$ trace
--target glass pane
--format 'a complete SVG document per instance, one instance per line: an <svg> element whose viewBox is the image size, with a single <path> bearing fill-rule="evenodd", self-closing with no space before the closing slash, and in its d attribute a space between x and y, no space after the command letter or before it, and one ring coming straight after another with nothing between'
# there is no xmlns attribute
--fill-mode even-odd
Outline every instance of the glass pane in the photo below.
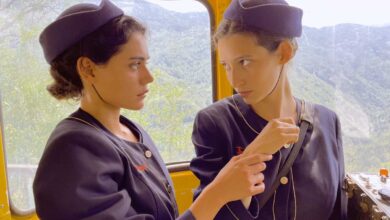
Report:
<svg viewBox="0 0 390 220"><path fill-rule="evenodd" d="M151 57L150 66L155 78L154 82L150 87L150 94L147 98L145 108L139 112L126 111L124 114L143 125L152 137L166 162L190 160L194 154L191 142L191 135L193 119L197 111L212 103L210 24L208 12L202 4L196 1L168 1L119 1L112 1L123 9L125 13L139 18L149 29L149 48ZM11 199L17 209L26 210L33 208L34 204L31 187L37 165L48 137L50 133L58 122L76 109L79 105L73 101L58 102L48 94L45 88L51 81L48 71L48 66L44 61L42 51L38 42L38 36L45 26L69 6L80 1L74 0L43 0L17 1L8 0L0 2L0 57L0 89L2 93L2 107L5 133L4 137L7 154L8 172ZM83 1L97 4L101 1Z"/></svg>
<svg viewBox="0 0 390 220"><path fill-rule="evenodd" d="M303 22L305 26L302 36L299 40L299 49L293 64L294 74L290 77L294 88L295 95L311 101L325 105L338 113L342 125L346 170L350 172L366 172L377 173L380 167L390 168L390 77L390 15L387 10L390 6L388 1L377 0L373 4L362 1L351 0L339 1L334 0L328 1L295 0L288 3L302 8L304 12Z"/></svg>

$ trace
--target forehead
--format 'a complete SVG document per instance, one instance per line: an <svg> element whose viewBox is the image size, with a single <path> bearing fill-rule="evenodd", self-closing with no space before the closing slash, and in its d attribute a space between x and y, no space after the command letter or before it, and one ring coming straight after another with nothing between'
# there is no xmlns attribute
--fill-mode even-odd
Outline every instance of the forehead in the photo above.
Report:
<svg viewBox="0 0 390 220"><path fill-rule="evenodd" d="M253 34L247 33L234 33L223 37L218 40L217 46L221 59L234 59L238 56L255 55L261 53L267 52L267 50L263 47L258 44L256 38Z"/></svg>
<svg viewBox="0 0 390 220"><path fill-rule="evenodd" d="M116 54L119 56L126 56L129 58L134 56L148 58L148 52L147 41L146 37L143 33L137 32L133 33L132 33L127 42L121 46L118 53Z"/></svg>

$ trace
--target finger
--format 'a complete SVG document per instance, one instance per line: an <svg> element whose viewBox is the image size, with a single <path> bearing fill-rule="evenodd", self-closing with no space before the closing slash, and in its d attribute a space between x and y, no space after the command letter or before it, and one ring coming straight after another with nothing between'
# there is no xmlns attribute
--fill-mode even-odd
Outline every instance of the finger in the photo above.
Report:
<svg viewBox="0 0 390 220"><path fill-rule="evenodd" d="M273 159L271 158L274 157L270 154L263 154L259 153L255 153L251 155L254 158L247 158L249 159L245 160L246 164L250 166L251 165L261 163L265 161L269 161Z"/></svg>
<svg viewBox="0 0 390 220"><path fill-rule="evenodd" d="M295 122L293 118L291 117L286 117L282 118L278 118L277 121L289 124L295 124Z"/></svg>
<svg viewBox="0 0 390 220"><path fill-rule="evenodd" d="M264 192L265 188L265 184L263 183L259 183L261 184L254 185L251 187L250 192L252 196Z"/></svg>
<svg viewBox="0 0 390 220"><path fill-rule="evenodd" d="M281 133L294 134L298 134L300 130L298 127L294 126L292 126L294 127L291 126L287 127L279 128Z"/></svg>
<svg viewBox="0 0 390 220"><path fill-rule="evenodd" d="M272 159L272 155L256 153L257 154L251 154L247 156L242 156L240 160L240 162L241 162L247 165L251 165L264 162L264 161L268 161Z"/></svg>
<svg viewBox="0 0 390 220"><path fill-rule="evenodd" d="M260 172L264 171L266 168L266 164L264 162L260 163L254 164L250 166L249 170L251 174L258 174Z"/></svg>
<svg viewBox="0 0 390 220"><path fill-rule="evenodd" d="M258 173L254 175L253 176L253 182L254 180L253 184L256 185L263 183L264 179L264 174L260 172L261 173Z"/></svg>
<svg viewBox="0 0 390 220"><path fill-rule="evenodd" d="M236 161L240 159L241 157L241 155L235 155L237 156L233 156L231 159L231 161Z"/></svg>
<svg viewBox="0 0 390 220"><path fill-rule="evenodd" d="M286 133L282 134L284 140L286 144L288 143L292 144L290 143L295 143L297 142L299 138L299 134L284 134Z"/></svg>

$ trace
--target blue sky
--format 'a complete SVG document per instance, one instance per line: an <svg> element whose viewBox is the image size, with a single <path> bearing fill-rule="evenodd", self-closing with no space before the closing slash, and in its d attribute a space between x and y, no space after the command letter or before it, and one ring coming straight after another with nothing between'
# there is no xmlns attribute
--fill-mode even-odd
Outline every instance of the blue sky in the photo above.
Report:
<svg viewBox="0 0 390 220"><path fill-rule="evenodd" d="M355 23L359 24L380 26L385 24L390 25L390 0L314 0L287 0L290 5L297 6L304 9L303 24L307 26L316 27L330 26L335 24L344 23ZM202 4L194 0L147 0L160 5L165 8L172 10L185 12L200 11L204 11L206 10Z"/></svg>

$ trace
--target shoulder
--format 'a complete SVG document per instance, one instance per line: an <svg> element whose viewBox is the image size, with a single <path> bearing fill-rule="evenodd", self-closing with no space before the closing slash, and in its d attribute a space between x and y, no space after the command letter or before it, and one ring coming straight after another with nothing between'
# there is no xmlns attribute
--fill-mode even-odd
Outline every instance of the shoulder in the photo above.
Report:
<svg viewBox="0 0 390 220"><path fill-rule="evenodd" d="M329 120L333 121L338 119L338 117L336 113L334 111L327 107L323 105L310 102L306 101L304 102L311 105L314 112L314 117L321 120Z"/></svg>
<svg viewBox="0 0 390 220"><path fill-rule="evenodd" d="M309 102L313 110L313 125L315 130L318 130L324 132L328 134L337 134L340 130L340 122L338 116L336 112L325 106L318 104L311 103Z"/></svg>
<svg viewBox="0 0 390 220"><path fill-rule="evenodd" d="M117 156L117 154L113 146L113 142L103 134L103 132L92 126L78 121L68 119L64 119L58 124L50 136L47 142L43 157L44 157L48 154L52 155L55 154L59 154L71 156L75 155L76 156L83 152L83 155L92 154L108 155Z"/></svg>

